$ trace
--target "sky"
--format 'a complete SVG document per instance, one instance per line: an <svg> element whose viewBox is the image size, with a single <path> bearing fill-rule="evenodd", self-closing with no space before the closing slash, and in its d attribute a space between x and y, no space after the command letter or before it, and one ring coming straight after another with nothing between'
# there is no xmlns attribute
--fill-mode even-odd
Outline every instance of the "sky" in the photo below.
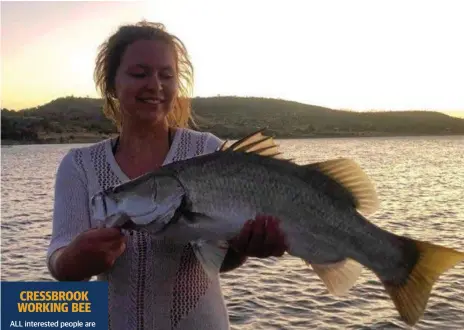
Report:
<svg viewBox="0 0 464 330"><path fill-rule="evenodd" d="M98 1L1 2L1 107L15 110L37 106L67 95L98 97L93 80L93 67L98 46L120 25L145 19L162 23L185 43L195 67L194 96L210 96L225 95L271 97L334 108L365 111L376 110L435 110L464 118L464 43L462 39L464 2L457 0L416 1L410 0L369 1L353 0L304 0L268 1L256 0L156 0L152 1Z"/></svg>

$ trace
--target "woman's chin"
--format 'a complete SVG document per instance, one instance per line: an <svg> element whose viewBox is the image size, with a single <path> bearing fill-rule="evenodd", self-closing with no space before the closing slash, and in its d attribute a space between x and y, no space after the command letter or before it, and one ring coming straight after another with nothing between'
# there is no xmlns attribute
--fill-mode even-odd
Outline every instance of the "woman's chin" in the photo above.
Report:
<svg viewBox="0 0 464 330"><path fill-rule="evenodd" d="M138 112L134 114L131 116L138 121L142 121L142 123L147 124L150 122L157 123L157 122L165 120L166 117L168 112L165 110L161 108L157 109L143 110L136 111Z"/></svg>

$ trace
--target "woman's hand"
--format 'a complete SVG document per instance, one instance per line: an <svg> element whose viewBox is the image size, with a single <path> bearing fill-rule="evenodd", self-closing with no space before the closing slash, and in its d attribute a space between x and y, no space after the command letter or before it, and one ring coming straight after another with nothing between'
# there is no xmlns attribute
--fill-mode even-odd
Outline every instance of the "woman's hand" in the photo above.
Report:
<svg viewBox="0 0 464 330"><path fill-rule="evenodd" d="M124 251L126 247L126 237L122 235L120 229L112 228L98 228L96 229L91 229L80 234L66 247L60 253L56 260L54 270L59 280L83 280L90 277L104 272L111 268L116 260Z"/></svg>
<svg viewBox="0 0 464 330"><path fill-rule="evenodd" d="M287 248L284 235L280 229L278 224L279 220L271 216L257 215L254 221L250 220L247 221L238 236L229 242L231 247L237 251L238 253L248 257L266 258L270 256L274 256L279 257L283 255Z"/></svg>

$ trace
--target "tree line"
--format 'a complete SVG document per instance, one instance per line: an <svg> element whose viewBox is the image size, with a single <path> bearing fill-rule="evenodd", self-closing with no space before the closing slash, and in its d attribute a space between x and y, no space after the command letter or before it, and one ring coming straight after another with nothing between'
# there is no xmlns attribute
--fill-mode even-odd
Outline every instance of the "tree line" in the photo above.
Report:
<svg viewBox="0 0 464 330"><path fill-rule="evenodd" d="M299 138L349 136L427 135L443 135L464 134L464 119L452 117L439 112L419 111L352 112L333 109L284 100L249 97L210 97L206 98L193 98L192 103L194 117L195 129L209 131L223 138L239 138L257 129L266 128L266 134L270 134L278 138ZM90 140L99 140L117 133L113 123L102 114L102 99L67 96L40 106L16 111L1 108L1 133L2 141L15 141L19 143L78 142L85 137Z"/></svg>

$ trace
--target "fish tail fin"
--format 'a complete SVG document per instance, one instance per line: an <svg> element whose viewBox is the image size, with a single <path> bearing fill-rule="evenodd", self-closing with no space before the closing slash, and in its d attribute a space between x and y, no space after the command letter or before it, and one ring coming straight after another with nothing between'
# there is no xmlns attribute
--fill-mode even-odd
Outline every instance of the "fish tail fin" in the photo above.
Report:
<svg viewBox="0 0 464 330"><path fill-rule="evenodd" d="M404 322L411 326L415 324L423 314L427 304L433 286L440 276L448 270L464 260L464 253L458 251L450 248L444 247L427 242L407 239L412 242L412 246L415 248L418 255L417 259L406 279L400 283L394 283L381 279L384 286L394 303L396 308Z"/></svg>

